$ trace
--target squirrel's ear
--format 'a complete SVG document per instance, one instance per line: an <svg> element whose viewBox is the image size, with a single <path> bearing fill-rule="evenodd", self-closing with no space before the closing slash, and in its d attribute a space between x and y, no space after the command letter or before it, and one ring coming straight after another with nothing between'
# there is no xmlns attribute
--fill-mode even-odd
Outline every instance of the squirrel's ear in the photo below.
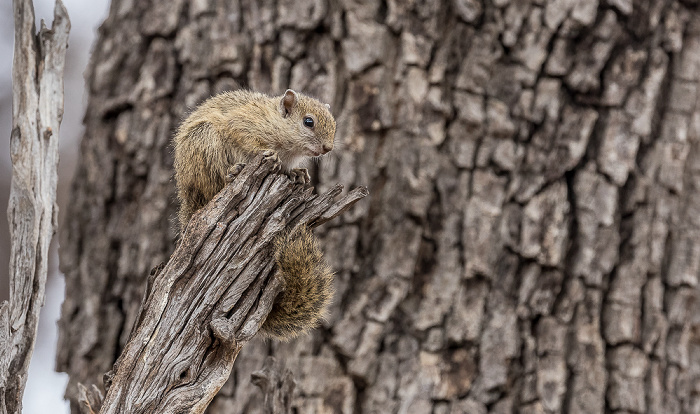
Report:
<svg viewBox="0 0 700 414"><path fill-rule="evenodd" d="M283 117L287 117L292 111L298 102L298 97L296 92L288 88L285 93L280 102L280 112Z"/></svg>

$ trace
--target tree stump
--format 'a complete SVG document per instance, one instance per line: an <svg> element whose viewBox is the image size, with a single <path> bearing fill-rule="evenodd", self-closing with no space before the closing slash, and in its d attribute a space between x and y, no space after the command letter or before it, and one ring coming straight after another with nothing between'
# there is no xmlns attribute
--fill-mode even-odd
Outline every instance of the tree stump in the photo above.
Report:
<svg viewBox="0 0 700 414"><path fill-rule="evenodd" d="M267 316L277 295L283 288L283 281L275 276L273 242L278 235L301 226L316 227L339 215L369 193L364 187L357 188L335 201L343 188L339 184L321 196L313 194L313 187L291 181L287 175L275 173L280 169L279 162L261 155L243 169L219 194L193 216L169 261L152 275L137 323L106 384L108 388L99 413L202 413L228 378L238 352L255 335ZM81 387L82 401L91 401L86 389Z"/></svg>

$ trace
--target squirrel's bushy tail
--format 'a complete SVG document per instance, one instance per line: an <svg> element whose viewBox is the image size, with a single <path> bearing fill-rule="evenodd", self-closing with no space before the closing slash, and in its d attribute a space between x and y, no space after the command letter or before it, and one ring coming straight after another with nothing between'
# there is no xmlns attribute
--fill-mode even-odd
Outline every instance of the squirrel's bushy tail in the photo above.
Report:
<svg viewBox="0 0 700 414"><path fill-rule="evenodd" d="M317 326L320 320L324 317L333 294L333 274L330 268L323 259L321 251L314 236L306 226L301 226L295 230L278 237L275 242L275 258L278 270L285 282L285 289L278 297L261 330L265 335L282 340L287 340L297 336Z"/></svg>

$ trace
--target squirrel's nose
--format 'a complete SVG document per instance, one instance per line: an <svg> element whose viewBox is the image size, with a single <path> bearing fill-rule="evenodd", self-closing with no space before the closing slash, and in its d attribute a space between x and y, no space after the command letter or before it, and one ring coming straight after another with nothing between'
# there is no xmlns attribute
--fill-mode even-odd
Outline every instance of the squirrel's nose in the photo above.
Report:
<svg viewBox="0 0 700 414"><path fill-rule="evenodd" d="M333 146L331 145L324 144L323 147L323 152L321 153L325 154L329 152L333 149Z"/></svg>

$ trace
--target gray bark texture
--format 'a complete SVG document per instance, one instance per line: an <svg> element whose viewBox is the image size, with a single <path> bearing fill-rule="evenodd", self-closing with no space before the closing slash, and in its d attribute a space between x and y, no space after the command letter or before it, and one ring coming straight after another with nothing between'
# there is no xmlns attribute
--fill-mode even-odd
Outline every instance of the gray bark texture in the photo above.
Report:
<svg viewBox="0 0 700 414"><path fill-rule="evenodd" d="M34 10L32 0L15 0L13 4L15 39L12 77L13 81L12 129L10 137L10 155L12 163L12 180L7 214L11 241L9 274L10 278L10 300L0 303L0 413L22 413L22 399L35 342L40 310L44 303L49 246L57 225L56 193L58 154L58 133L63 114L63 77L70 24L66 10L60 0L56 2L52 26L49 30L42 21L40 31L36 32Z"/></svg>
<svg viewBox="0 0 700 414"><path fill-rule="evenodd" d="M77 413L77 383L96 383L110 369L125 344L138 313L149 270L173 252L175 206L170 138L187 109L218 91L242 87L278 94L290 87L329 102L338 121L337 148L311 172L321 194L339 181L348 188L368 183L370 198L318 231L328 261L336 272L336 295L328 321L310 335L285 343L252 340L239 354L230 377L208 409L209 413L266 413L265 396L250 377L272 356L295 376L290 406L299 413L700 413L700 311L698 279L700 272L700 13L697 0L524 0L382 1L316 0L167 2L114 0L88 67L89 104L81 159L62 235L61 265L66 275L66 296L60 324L58 367L72 376L68 391Z"/></svg>
<svg viewBox="0 0 700 414"><path fill-rule="evenodd" d="M292 403L293 393L296 383L292 372L274 358L274 357L270 356L265 360L263 369L253 372L251 378L252 382L260 388L264 396L263 408L262 412L265 414L293 414L291 403Z"/></svg>

